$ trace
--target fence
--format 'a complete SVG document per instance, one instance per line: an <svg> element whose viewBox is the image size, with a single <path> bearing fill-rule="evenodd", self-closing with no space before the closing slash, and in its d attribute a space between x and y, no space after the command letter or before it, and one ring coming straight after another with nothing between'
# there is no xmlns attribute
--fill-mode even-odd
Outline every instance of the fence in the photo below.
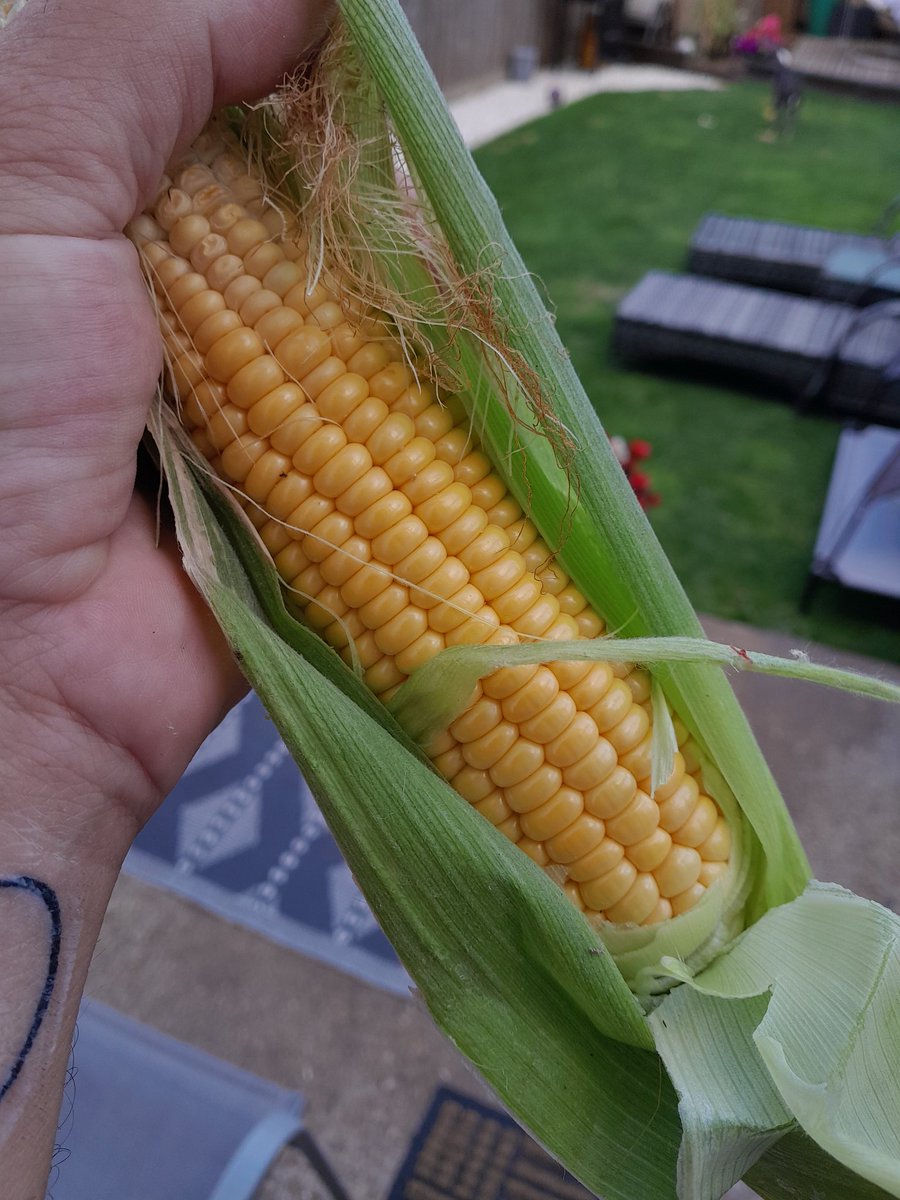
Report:
<svg viewBox="0 0 900 1200"><path fill-rule="evenodd" d="M552 51L554 30L559 19L562 0L401 0L407 16L442 87L450 93L463 91L466 87L504 74L509 53L515 46L536 45L542 60Z"/></svg>

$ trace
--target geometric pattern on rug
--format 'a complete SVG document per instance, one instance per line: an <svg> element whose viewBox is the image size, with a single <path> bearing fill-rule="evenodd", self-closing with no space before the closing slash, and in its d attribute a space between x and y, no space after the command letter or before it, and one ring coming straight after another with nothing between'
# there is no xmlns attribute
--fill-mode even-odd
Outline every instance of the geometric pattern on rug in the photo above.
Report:
<svg viewBox="0 0 900 1200"><path fill-rule="evenodd" d="M251 694L235 707L200 748L176 788L140 834L124 866L128 872L151 883L179 892L226 918L391 991L406 992L412 984L357 887L300 772L256 697Z"/></svg>

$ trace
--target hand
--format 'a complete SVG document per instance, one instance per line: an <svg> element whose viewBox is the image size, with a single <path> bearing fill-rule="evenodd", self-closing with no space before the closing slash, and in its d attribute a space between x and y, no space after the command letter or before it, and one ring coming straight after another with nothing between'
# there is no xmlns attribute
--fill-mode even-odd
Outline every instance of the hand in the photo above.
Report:
<svg viewBox="0 0 900 1200"><path fill-rule="evenodd" d="M202 739L240 693L241 682L231 656L181 568L170 537L158 544L154 507L134 494L135 456L161 363L160 342L134 250L120 232L152 195L172 153L187 147L216 106L264 94L323 32L327 5L316 0L30 0L0 33L0 552L0 876L40 879L59 899L67 991L58 986L30 1055L0 1103L0 1174L10 1199L41 1194L56 1110L46 1088L61 1088L70 1031L91 949L121 860L136 832L176 781ZM0 960L0 1086L19 1050L42 981L25 983ZM7 935L27 906L19 890L0 891ZM22 923L22 938L38 937L42 919L33 914ZM15 936L0 940L0 958L15 951Z"/></svg>

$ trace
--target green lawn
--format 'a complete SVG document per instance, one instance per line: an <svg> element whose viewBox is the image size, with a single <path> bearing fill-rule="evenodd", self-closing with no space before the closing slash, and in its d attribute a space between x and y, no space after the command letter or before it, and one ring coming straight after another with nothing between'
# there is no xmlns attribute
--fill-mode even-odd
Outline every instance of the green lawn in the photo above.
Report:
<svg viewBox="0 0 900 1200"><path fill-rule="evenodd" d="M769 89L746 83L719 93L602 95L558 111L478 151L477 161L499 200L513 237L556 311L560 334L608 431L648 438L655 448L649 468L664 503L652 513L652 522L697 609L862 652L900 662L900 605L823 585L807 617L798 607L839 430L836 422L796 417L785 402L744 391L622 370L610 361L609 338L616 301L650 268L682 269L691 230L706 210L867 231L900 186L899 109L809 92L793 141L771 144L759 141Z"/></svg>

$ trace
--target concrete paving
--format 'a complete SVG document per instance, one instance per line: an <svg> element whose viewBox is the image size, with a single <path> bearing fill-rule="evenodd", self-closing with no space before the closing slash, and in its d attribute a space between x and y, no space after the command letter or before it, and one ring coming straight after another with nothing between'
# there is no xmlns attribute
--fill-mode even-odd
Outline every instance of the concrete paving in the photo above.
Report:
<svg viewBox="0 0 900 1200"><path fill-rule="evenodd" d="M603 92L681 91L688 90L720 90L722 83L708 75L651 65L633 64L612 64L591 72L566 68L539 70L526 82L502 81L454 100L449 106L467 144L474 148L547 113L555 103L566 104Z"/></svg>
<svg viewBox="0 0 900 1200"><path fill-rule="evenodd" d="M124 877L117 887L91 969L87 992L144 1022L306 1094L309 1124L357 1200L382 1200L434 1089L441 1081L488 1100L488 1092L415 999L392 996L223 921L178 898ZM900 888L900 825L896 818L900 789L900 712L891 706L798 683L747 675L736 678L736 690L784 792L819 878L834 880L885 903L896 902ZM293 1150L284 1153L260 1192L261 1200L319 1200L324 1195L304 1162ZM710 618L705 624L712 639L771 653L788 654L797 640ZM814 659L868 671L900 683L900 668L805 644ZM753 1194L741 1186L729 1200L745 1200Z"/></svg>

